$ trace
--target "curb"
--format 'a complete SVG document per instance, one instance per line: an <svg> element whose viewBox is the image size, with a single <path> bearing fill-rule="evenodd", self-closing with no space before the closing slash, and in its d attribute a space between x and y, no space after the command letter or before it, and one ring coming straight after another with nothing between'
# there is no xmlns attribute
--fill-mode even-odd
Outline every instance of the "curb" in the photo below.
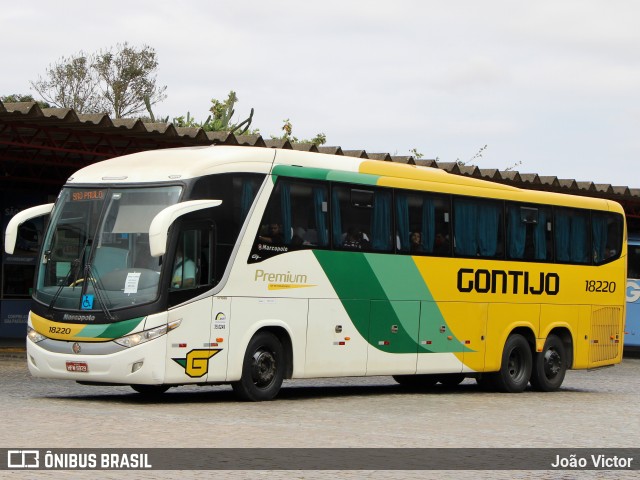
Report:
<svg viewBox="0 0 640 480"><path fill-rule="evenodd" d="M26 348L0 348L0 359L8 358L13 358L22 359L26 358Z"/></svg>

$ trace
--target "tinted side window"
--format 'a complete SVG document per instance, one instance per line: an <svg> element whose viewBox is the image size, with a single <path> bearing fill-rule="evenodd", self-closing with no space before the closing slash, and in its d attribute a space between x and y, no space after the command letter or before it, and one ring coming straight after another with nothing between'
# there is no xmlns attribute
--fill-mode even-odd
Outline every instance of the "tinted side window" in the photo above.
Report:
<svg viewBox="0 0 640 480"><path fill-rule="evenodd" d="M622 217L617 214L602 212L593 212L591 220L593 248L593 258L595 264L601 264L606 262L615 258L620 254L622 245L623 225Z"/></svg>
<svg viewBox="0 0 640 480"><path fill-rule="evenodd" d="M629 244L628 247L628 278L635 279L640 279L640 245L636 244L635 245Z"/></svg>
<svg viewBox="0 0 640 480"><path fill-rule="evenodd" d="M423 254L430 255L451 255L450 229L450 202L449 197L445 196L426 194L418 192L409 192L398 190L395 197L396 225L396 247L399 252L419 255Z"/></svg>
<svg viewBox="0 0 640 480"><path fill-rule="evenodd" d="M585 210L566 208L555 208L554 237L556 249L556 260L560 262L584 264L591 264L591 259L590 250L591 236L589 230L589 211Z"/></svg>
<svg viewBox="0 0 640 480"><path fill-rule="evenodd" d="M393 251L392 226L393 222L392 211L392 193L390 189L371 188L364 186L333 185L331 198L332 208L332 235L333 247L337 249L388 252Z"/></svg>
<svg viewBox="0 0 640 480"><path fill-rule="evenodd" d="M502 231L503 203L499 201L494 201L463 197L458 197L453 199L454 217L454 250L456 255L468 257L473 256L489 258L503 258L503 236Z"/></svg>
<svg viewBox="0 0 640 480"><path fill-rule="evenodd" d="M538 205L514 204L507 204L506 213L506 236L507 244L506 253L508 259L539 261L551 261L553 257L553 240L551 235L552 225L552 208Z"/></svg>
<svg viewBox="0 0 640 480"><path fill-rule="evenodd" d="M325 248L329 246L329 220L328 213L329 197L327 184L281 178L273 190L266 209L261 220L261 225L256 238L252 255L257 255L253 260L260 260L274 255L292 250L310 248Z"/></svg>

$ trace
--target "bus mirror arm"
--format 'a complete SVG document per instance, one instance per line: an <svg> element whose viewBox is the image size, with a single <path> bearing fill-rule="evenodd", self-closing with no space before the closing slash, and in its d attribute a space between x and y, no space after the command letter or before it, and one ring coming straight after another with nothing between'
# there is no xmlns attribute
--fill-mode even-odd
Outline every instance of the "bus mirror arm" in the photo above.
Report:
<svg viewBox="0 0 640 480"><path fill-rule="evenodd" d="M159 257L165 254L168 234L168 230L177 218L186 214L196 211L209 208L216 207L222 204L222 200L192 200L172 205L159 212L152 220L149 229L149 240L150 252L153 257Z"/></svg>
<svg viewBox="0 0 640 480"><path fill-rule="evenodd" d="M50 213L54 206L53 202L48 204L40 205L23 210L14 215L8 223L5 233L5 251L8 255L14 253L18 233L18 229L22 224L30 219L50 214Z"/></svg>

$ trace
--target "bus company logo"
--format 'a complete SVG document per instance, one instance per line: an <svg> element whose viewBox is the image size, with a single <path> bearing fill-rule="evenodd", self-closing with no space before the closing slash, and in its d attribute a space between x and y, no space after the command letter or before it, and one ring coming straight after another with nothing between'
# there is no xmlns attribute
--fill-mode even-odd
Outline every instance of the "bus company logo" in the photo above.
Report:
<svg viewBox="0 0 640 480"><path fill-rule="evenodd" d="M218 353L223 349L194 349L187 353L186 358L172 358L175 362L184 368L187 375L192 378L200 378L207 374L209 365L209 359Z"/></svg>
<svg viewBox="0 0 640 480"><path fill-rule="evenodd" d="M629 303L636 303L640 298L640 282L632 280L627 280L626 297L626 301Z"/></svg>
<svg viewBox="0 0 640 480"><path fill-rule="evenodd" d="M73 314L65 313L63 317L63 319L66 321L92 322L97 318L93 315L88 315Z"/></svg>
<svg viewBox="0 0 640 480"><path fill-rule="evenodd" d="M474 291L478 293L526 294L537 295L558 295L560 287L560 278L558 274L541 272L537 275L526 271L512 271L460 268L457 275L457 288L459 292L466 293Z"/></svg>
<svg viewBox="0 0 640 480"><path fill-rule="evenodd" d="M36 469L40 467L39 454L39 450L8 450L7 455L7 467L11 469Z"/></svg>

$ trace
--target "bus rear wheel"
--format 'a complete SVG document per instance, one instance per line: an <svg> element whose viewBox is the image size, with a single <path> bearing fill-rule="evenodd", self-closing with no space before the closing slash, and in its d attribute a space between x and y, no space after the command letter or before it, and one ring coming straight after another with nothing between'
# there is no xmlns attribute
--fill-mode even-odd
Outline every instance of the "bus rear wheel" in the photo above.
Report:
<svg viewBox="0 0 640 480"><path fill-rule="evenodd" d="M563 382L567 368L566 361L565 349L564 345L559 337L555 335L549 335L545 342L542 352L536 353L534 357L534 362L531 379L531 385L534 390L547 392L557 390Z"/></svg>
<svg viewBox="0 0 640 480"><path fill-rule="evenodd" d="M532 355L530 346L526 339L520 334L513 334L507 340L504 347L502 358L501 367L499 371L491 375L490 383L492 383L498 391L509 393L519 393L524 391L531 377L532 369Z"/></svg>
<svg viewBox="0 0 640 480"><path fill-rule="evenodd" d="M258 332L251 340L247 348L243 362L242 375L239 381L232 383L233 392L241 399L247 401L264 401L273 399L279 391L284 377L284 352L281 342L272 332Z"/></svg>

